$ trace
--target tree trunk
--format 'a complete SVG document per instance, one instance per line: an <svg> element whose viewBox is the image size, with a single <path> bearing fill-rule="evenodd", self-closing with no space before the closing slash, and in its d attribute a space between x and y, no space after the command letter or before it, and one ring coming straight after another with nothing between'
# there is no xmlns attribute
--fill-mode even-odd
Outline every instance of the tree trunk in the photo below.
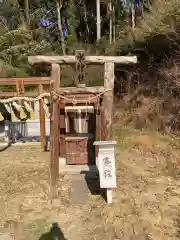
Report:
<svg viewBox="0 0 180 240"><path fill-rule="evenodd" d="M26 25L29 26L30 24L30 20L29 7L29 0L25 0L25 11L26 21Z"/></svg>
<svg viewBox="0 0 180 240"><path fill-rule="evenodd" d="M56 5L57 3L57 7L58 21L58 27L61 39L61 44L63 55L66 55L66 52L64 38L62 29L61 14L61 10L60 12L61 8L61 3L60 1L62 0L57 0Z"/></svg>
<svg viewBox="0 0 180 240"><path fill-rule="evenodd" d="M101 38L101 27L100 12L100 0L96 0L96 8L97 22L97 40L98 42Z"/></svg>
<svg viewBox="0 0 180 240"><path fill-rule="evenodd" d="M113 21L113 41L115 44L116 38L116 22L115 19L116 21L115 16L115 7L114 2L112 7Z"/></svg>
<svg viewBox="0 0 180 240"><path fill-rule="evenodd" d="M19 2L20 1L16 0L15 3L17 7L19 10L19 14L22 26L20 26L26 29L26 24L24 16L22 12L22 9L20 7Z"/></svg>
<svg viewBox="0 0 180 240"><path fill-rule="evenodd" d="M132 4L131 11L131 15L132 27L132 31L134 31L135 27L135 13L134 4Z"/></svg>
<svg viewBox="0 0 180 240"><path fill-rule="evenodd" d="M113 28L112 23L113 25L112 16L112 1L110 0L109 5L110 18L109 22L110 20L109 26L110 30L109 28L109 41L111 45L112 42L112 38Z"/></svg>

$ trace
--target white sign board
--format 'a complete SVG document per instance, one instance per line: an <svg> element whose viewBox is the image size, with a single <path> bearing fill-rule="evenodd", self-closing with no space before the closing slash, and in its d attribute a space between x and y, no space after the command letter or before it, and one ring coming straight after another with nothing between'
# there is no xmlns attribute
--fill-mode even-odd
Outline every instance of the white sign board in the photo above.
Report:
<svg viewBox="0 0 180 240"><path fill-rule="evenodd" d="M98 162L99 167L100 183L100 187L110 189L115 188L117 187L116 178L115 160L114 147L114 146L116 143L115 141L111 141L105 142L101 141L103 142L95 142L94 145L99 145Z"/></svg>

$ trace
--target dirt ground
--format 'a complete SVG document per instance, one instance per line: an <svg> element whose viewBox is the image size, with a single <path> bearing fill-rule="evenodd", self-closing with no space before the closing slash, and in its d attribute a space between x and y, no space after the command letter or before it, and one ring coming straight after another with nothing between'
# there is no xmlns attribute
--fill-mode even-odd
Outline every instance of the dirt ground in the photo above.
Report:
<svg viewBox="0 0 180 240"><path fill-rule="evenodd" d="M179 219L180 201L180 150L180 143L179 139L174 138L151 133L141 133L137 131L133 131L125 130L120 132L116 130L116 138L118 142L116 162L117 172L118 187L114 192L114 203L108 206L100 195L89 195L87 202L81 205L72 204L70 198L71 180L65 180L61 175L59 181L59 197L52 202L49 199L49 153L41 153L39 146L17 146L11 147L0 153L0 232L7 232L13 234L16 239L39 239L41 235L49 230L53 222L58 222L61 229L64 235L67 240L92 240L139 239L171 240L180 239L180 223ZM140 235L136 238L130 238L135 235Z"/></svg>

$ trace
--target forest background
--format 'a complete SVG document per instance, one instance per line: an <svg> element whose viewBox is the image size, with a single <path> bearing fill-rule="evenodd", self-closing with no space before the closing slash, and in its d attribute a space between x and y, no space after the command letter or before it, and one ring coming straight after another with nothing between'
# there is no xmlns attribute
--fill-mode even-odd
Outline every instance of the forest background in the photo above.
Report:
<svg viewBox="0 0 180 240"><path fill-rule="evenodd" d="M26 58L30 55L53 55L74 54L76 49L84 49L86 55L136 55L139 63L135 66L116 66L115 79L116 113L113 119L123 126L130 125L138 129L147 128L165 132L179 133L180 127L179 105L180 101L179 86L180 86L179 77L180 73L179 68L180 46L180 0L163 1L157 0L100 0L100 22L101 36L97 31L97 1L77 0L0 0L0 77L48 76L50 73L50 66L44 64L36 66L30 66ZM85 78L88 85L98 85L101 81L103 77L103 70L99 67L96 66L87 68ZM73 84L75 73L74 69L66 67L62 70L62 84L67 86ZM10 90L10 88L4 87L0 90Z"/></svg>

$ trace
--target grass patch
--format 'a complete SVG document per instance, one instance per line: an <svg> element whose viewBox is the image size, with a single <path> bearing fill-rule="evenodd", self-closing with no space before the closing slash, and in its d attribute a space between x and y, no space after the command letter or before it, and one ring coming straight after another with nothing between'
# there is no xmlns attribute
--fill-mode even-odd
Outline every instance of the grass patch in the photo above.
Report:
<svg viewBox="0 0 180 240"><path fill-rule="evenodd" d="M180 188L179 169L180 161L178 147L179 142L178 138L170 136L162 135L156 132L140 131L126 128L122 129L118 128L114 128L115 136L118 142L117 147L116 166L118 187L113 193L113 205L107 205L101 197L90 194L85 204L77 205L71 203L69 194L72 182L60 176L58 187L59 197L52 202L49 199L49 177L48 173L49 163L48 161L49 157L48 153L41 153L39 148L22 146L10 148L1 153L0 172L0 179L2 183L0 187L0 224L1 232L14 232L14 228L10 222L19 222L22 226L22 233L23 239L37 239L44 233L49 231L53 222L58 222L61 229L67 239L99 240L120 239L130 239L135 236L138 239L156 239L161 240L166 239L175 240L179 230L176 221L180 209L179 206Z"/></svg>
<svg viewBox="0 0 180 240"><path fill-rule="evenodd" d="M39 239L43 233L48 232L50 228L50 223L47 222L47 219L37 219L32 222L31 222L26 225L24 230L28 233L30 234L33 239Z"/></svg>

